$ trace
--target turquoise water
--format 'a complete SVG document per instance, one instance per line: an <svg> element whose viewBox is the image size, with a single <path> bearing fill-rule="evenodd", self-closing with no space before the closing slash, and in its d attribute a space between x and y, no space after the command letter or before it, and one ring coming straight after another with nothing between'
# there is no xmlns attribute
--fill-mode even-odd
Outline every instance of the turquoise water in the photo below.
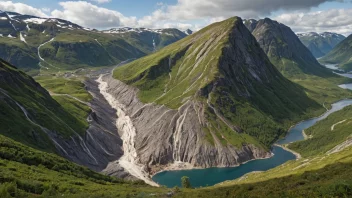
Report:
<svg viewBox="0 0 352 198"><path fill-rule="evenodd" d="M164 185L170 188L176 186L181 186L181 178L184 176L188 176L193 187L207 186L207 185L211 186L224 181L228 180L232 180L240 177L250 172L255 171L263 171L268 170L284 163L289 160L295 159L295 156L291 153L279 147L274 146L272 151L275 155L271 158L251 161L247 163L237 167L225 168L217 168L199 169L176 171L168 171L162 172L154 176L152 179L159 184Z"/></svg>
<svg viewBox="0 0 352 198"><path fill-rule="evenodd" d="M166 171L162 172L155 175L152 179L160 185L164 185L168 187L181 186L181 178L184 176L188 176L190 180L193 187L209 186L228 180L233 180L238 178L248 173L255 171L265 171L280 165L290 160L295 159L295 157L292 153L285 150L279 147L274 146L271 152L275 155L271 158L251 161L238 167L224 168L192 169L194 170ZM328 111L320 117L304 121L298 124L289 130L287 137L279 141L278 140L278 144L285 144L305 139L303 138L302 130L306 129L312 126L317 122L325 118L332 113L352 104L352 99L346 99L333 104L332 109Z"/></svg>
<svg viewBox="0 0 352 198"><path fill-rule="evenodd" d="M347 106L352 105L352 99L346 99L332 104L332 108L320 117L304 121L298 124L289 130L288 135L283 139L279 141L278 140L278 144L285 144L305 139L302 133L302 131L312 126L317 122L324 119L329 115L332 113L342 109Z"/></svg>

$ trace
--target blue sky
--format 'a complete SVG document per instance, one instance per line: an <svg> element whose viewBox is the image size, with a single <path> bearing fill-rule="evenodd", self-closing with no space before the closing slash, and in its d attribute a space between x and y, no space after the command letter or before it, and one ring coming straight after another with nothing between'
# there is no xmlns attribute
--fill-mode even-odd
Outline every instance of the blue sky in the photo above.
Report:
<svg viewBox="0 0 352 198"><path fill-rule="evenodd" d="M0 9L19 12L46 17L52 17L63 18L84 26L92 28L105 29L124 26L135 27L164 28L174 27L181 29L189 29L197 30L213 22L225 19L232 16L239 16L243 18L253 18L257 19L265 17L270 17L289 26L296 32L315 31L319 32L330 31L341 33L347 35L352 32L352 0L297 0L293 1L289 0L230 0L83 0L79 1L71 0L15 0L11 1L7 0L3 1L0 0Z"/></svg>

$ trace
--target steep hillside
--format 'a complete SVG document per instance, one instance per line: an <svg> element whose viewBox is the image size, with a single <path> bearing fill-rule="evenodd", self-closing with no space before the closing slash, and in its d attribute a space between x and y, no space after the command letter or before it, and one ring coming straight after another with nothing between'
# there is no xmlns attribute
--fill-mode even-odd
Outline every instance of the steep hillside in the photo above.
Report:
<svg viewBox="0 0 352 198"><path fill-rule="evenodd" d="M317 110L321 107L306 96L303 89L283 77L270 62L254 38L246 28L240 18L235 17L222 22L213 24L151 55L117 68L114 72L115 80L108 76L103 76L99 79L101 89L105 96L121 115L130 117L129 124L133 131L125 129L122 139L131 136L137 157L132 160L137 163L148 164L152 171L167 166L174 162L187 162L194 166L208 167L213 166L232 166L254 158L260 158L269 156L266 148L283 135L291 123L311 114L313 110ZM121 128L126 120L121 118Z"/></svg>
<svg viewBox="0 0 352 198"><path fill-rule="evenodd" d="M348 37L334 48L332 51L322 58L319 61L323 63L330 64L335 64L342 69L344 69L346 71L352 71L352 35L351 35Z"/></svg>
<svg viewBox="0 0 352 198"><path fill-rule="evenodd" d="M313 32L309 32L311 33L303 33L297 34L297 35L302 42L312 53L316 58L322 57L323 56L330 52L334 47L346 38L346 37L340 34L328 32L320 33L320 34Z"/></svg>
<svg viewBox="0 0 352 198"><path fill-rule="evenodd" d="M248 29L251 30L256 39L270 60L283 75L293 81L303 86L309 97L317 101L321 104L328 104L341 99L352 97L351 93L348 91L340 89L337 85L341 84L349 80L336 75L321 65L312 54L302 43L294 32L288 27L282 24L267 18L258 21L252 20L245 21L245 23Z"/></svg>
<svg viewBox="0 0 352 198"><path fill-rule="evenodd" d="M42 126L52 131L56 131L63 136L68 137L74 133L70 127L81 134L85 134L86 127L85 123L81 123L74 117L65 111L56 101L52 99L48 92L44 89L30 77L11 65L1 60L0 61L0 68L1 116L0 122L1 134L8 136L19 141L24 142L33 147L37 148L39 147L44 150L54 151L54 143L48 140L48 135L45 130L41 130L41 126L33 123L41 123ZM63 119L59 121L57 118Z"/></svg>
<svg viewBox="0 0 352 198"><path fill-rule="evenodd" d="M302 73L320 76L325 77L330 75L331 77L331 72L330 72L318 63L316 59L310 52L301 42L292 30L288 27L284 25L272 20L267 18L249 24L254 24L255 28L251 27L247 24L247 28L252 29L252 33L256 38L258 42L264 51L270 59L278 68L284 75L290 77Z"/></svg>
<svg viewBox="0 0 352 198"><path fill-rule="evenodd" d="M106 176L92 171L85 167L80 166L54 154L50 154L36 150L0 135L0 197L36 197L41 195L41 197L86 197L131 197L142 196L148 194L153 194L158 197L166 197L167 189L151 187L141 182L131 182Z"/></svg>
<svg viewBox="0 0 352 198"><path fill-rule="evenodd" d="M268 171L248 174L236 180L222 183L215 186L193 190L183 190L174 197L262 197L321 197L352 197L352 182L351 178L352 162L352 148L350 147L338 153L322 155L291 161Z"/></svg>
<svg viewBox="0 0 352 198"><path fill-rule="evenodd" d="M306 130L307 138L306 140L293 143L287 146L301 153L303 158L290 161L282 165L267 171L247 174L238 179L221 183L211 187L201 189L184 191L176 195L176 197L258 197L258 195L266 197L348 197L352 196L352 182L351 178L352 160L352 123L351 119L352 111L351 105L332 114L312 127Z"/></svg>
<svg viewBox="0 0 352 198"><path fill-rule="evenodd" d="M124 60L141 57L187 36L185 33L175 29L157 29L159 30L140 28L141 29L124 28L101 31L85 28L65 20L47 18L43 18L10 12L2 12L0 15L0 46L2 46L0 52L0 57L9 62L25 70L38 69L42 68L46 70L73 69L81 67L109 66L117 64Z"/></svg>
<svg viewBox="0 0 352 198"><path fill-rule="evenodd" d="M50 90L55 100L51 96L48 92L29 76L15 67L6 62L0 60L0 134L13 139L26 145L44 151L58 154L72 161L85 166L99 172L104 170L110 162L117 160L123 155L122 146L122 142L118 133L116 126L111 124L116 118L115 112L103 98L100 94L95 85L88 89L92 93L94 97L90 96L86 91L82 91L80 82L68 79L56 79L53 76L51 80L41 77L38 79ZM125 178L136 179L117 166L114 170L115 176ZM58 83L62 83L66 86L59 86L59 89L56 88ZM88 81L87 84L94 84L95 82Z"/></svg>
<svg viewBox="0 0 352 198"><path fill-rule="evenodd" d="M352 146L352 131L351 133L352 125L352 107L350 106L332 114L327 118L305 131L306 136L309 137L307 140L294 143L288 147L300 153L305 157L309 157L314 156L319 154L323 154L330 151L331 152L342 149L345 147Z"/></svg>

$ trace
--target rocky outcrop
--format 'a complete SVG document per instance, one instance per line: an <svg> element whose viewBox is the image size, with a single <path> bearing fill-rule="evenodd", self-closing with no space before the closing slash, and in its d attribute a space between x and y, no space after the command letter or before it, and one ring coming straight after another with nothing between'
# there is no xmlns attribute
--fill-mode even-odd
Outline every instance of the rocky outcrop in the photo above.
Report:
<svg viewBox="0 0 352 198"><path fill-rule="evenodd" d="M113 96L114 100L118 105L131 120L135 129L134 145L137 155L135 160L137 163L146 165L149 172L154 166L161 165L166 165L177 161L187 162L197 167L211 167L215 166L222 167L234 166L252 159L263 158L270 157L270 153L251 144L245 145L241 148L236 148L230 145L226 146L222 145L219 140L214 135L215 145L212 145L204 140L205 134L202 127L207 121L204 117L204 110L206 107L201 103L194 101L189 101L177 109L173 110L162 105L148 104L143 104L137 97L138 90L137 89L127 85L120 81L112 78L110 74L102 77L102 81L108 83L107 92Z"/></svg>

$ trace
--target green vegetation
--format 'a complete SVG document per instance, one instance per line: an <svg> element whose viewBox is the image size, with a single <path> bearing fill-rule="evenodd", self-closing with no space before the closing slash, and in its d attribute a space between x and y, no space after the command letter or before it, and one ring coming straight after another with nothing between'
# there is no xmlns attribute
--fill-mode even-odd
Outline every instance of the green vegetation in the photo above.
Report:
<svg viewBox="0 0 352 198"><path fill-rule="evenodd" d="M259 21L252 33L256 37L262 48L266 53L270 60L283 75L290 80L302 86L309 97L317 102L322 106L328 107L332 103L339 100L352 97L352 92L347 90L340 89L337 85L345 83L351 82L351 79L345 78L334 74L328 69L319 64L316 59L304 45L300 41L295 33L288 27L282 24L267 18Z"/></svg>
<svg viewBox="0 0 352 198"><path fill-rule="evenodd" d="M258 45L248 32L249 37L238 43L233 43L239 31L246 31L239 18L234 17L219 23L215 23L155 53L115 69L114 77L139 89L139 99L145 103L154 103L166 106L173 109L177 109L188 101L196 101L205 106L212 106L219 111L217 115L212 108L206 108L205 115L209 123L203 127L206 141L213 145L215 136L224 145L228 144L239 147L247 143L256 144L259 148L264 145L268 147L280 137L285 135L287 129L295 122L321 113L325 110L311 99L307 97L306 92L303 88L292 83L280 75L261 51ZM255 78L253 72L244 61L233 62L233 55L231 50L237 48L236 44L245 46L240 53L242 57L248 57L254 60L261 60L260 66L256 65L259 77L266 80L259 80ZM237 133L218 116L221 115L236 128Z"/></svg>
<svg viewBox="0 0 352 198"><path fill-rule="evenodd" d="M278 167L264 172L252 173L246 175L239 179L218 184L212 187L203 188L192 190L187 190L183 189L182 192L176 194L176 197L348 197L352 196L352 177L351 173L352 167L352 146L340 152L328 155L324 154L290 161Z"/></svg>
<svg viewBox="0 0 352 198"><path fill-rule="evenodd" d="M139 181L135 182L131 182L102 175L92 171L87 168L77 165L61 157L36 150L23 145L1 135L0 136L0 197L5 197L9 195L16 197L46 197L50 196L79 197L135 197L143 195L155 194L159 197L163 197L166 193L168 189L151 187Z"/></svg>
<svg viewBox="0 0 352 198"><path fill-rule="evenodd" d="M181 183L183 188L192 188L189 178L185 176L184 175L181 179Z"/></svg>
<svg viewBox="0 0 352 198"><path fill-rule="evenodd" d="M352 69L352 61L351 57L352 51L352 35L351 35L348 37L340 43L329 53L321 59L319 61L325 64L337 64L340 68L345 70L346 71L351 71Z"/></svg>
<svg viewBox="0 0 352 198"><path fill-rule="evenodd" d="M347 98L352 98L352 93L348 90L341 89L338 85L351 82L351 79L345 78L331 73L322 77L320 75L305 73L300 69L298 64L294 60L290 60L285 58L278 60L274 58L271 58L271 62L276 66L283 75L292 81L302 86L309 97L328 108L329 108L331 104L339 100Z"/></svg>
<svg viewBox="0 0 352 198"><path fill-rule="evenodd" d="M352 107L350 106L341 110L330 115L324 120L319 122L315 125L305 131L306 135L311 138L304 141L297 142L290 145L289 144L289 148L298 152L304 157L312 156L324 153L332 149L337 145L341 144L349 138L352 138Z"/></svg>
<svg viewBox="0 0 352 198"><path fill-rule="evenodd" d="M165 29L158 32L152 31L141 31L143 32L130 31L123 33L108 33L95 30L86 30L75 24L65 21L49 20L41 24L26 22L23 21L28 17L24 15L13 16L12 21L6 20L0 20L0 31L5 37L0 37L0 58L5 60L32 74L38 74L39 70L49 70L53 71L70 70L85 67L91 67L112 66L128 59L138 58L154 52L153 39L157 50L187 36L186 34L176 29ZM41 46L39 50L40 55L44 60L40 59L38 55L38 47ZM10 33L17 38L7 38ZM19 38L21 33L26 43ZM16 31L12 27L11 23L15 25Z"/></svg>
<svg viewBox="0 0 352 198"><path fill-rule="evenodd" d="M0 81L1 94L0 107L0 130L2 134L15 140L38 149L55 152L55 148L47 136L43 131L36 123L40 123L40 125L50 130L55 131L64 137L68 137L76 133L80 134L84 134L88 126L86 119L89 112L87 108L68 99L70 103L63 101L65 109L56 101L51 98L48 92L44 89L30 77L18 69L3 61L0 61L0 73L3 77ZM26 117L25 111L29 115L27 115L34 123L30 122Z"/></svg>
<svg viewBox="0 0 352 198"><path fill-rule="evenodd" d="M76 78L69 78L57 77L49 75L45 75L47 76L41 76L35 77L35 80L43 86L43 87L54 95L57 94L68 94L79 99L83 101L88 102L92 99L92 96L85 90L85 86L81 81L84 79Z"/></svg>
<svg viewBox="0 0 352 198"><path fill-rule="evenodd" d="M79 77L70 78L66 78L59 76L45 75L41 75L43 76L38 76L34 79L42 85L45 89L49 91L53 98L69 113L73 116L79 121L79 125L85 129L89 128L89 123L87 122L87 118L91 110L85 102L89 102L92 98L92 97L85 88L85 85L80 81L85 80Z"/></svg>

